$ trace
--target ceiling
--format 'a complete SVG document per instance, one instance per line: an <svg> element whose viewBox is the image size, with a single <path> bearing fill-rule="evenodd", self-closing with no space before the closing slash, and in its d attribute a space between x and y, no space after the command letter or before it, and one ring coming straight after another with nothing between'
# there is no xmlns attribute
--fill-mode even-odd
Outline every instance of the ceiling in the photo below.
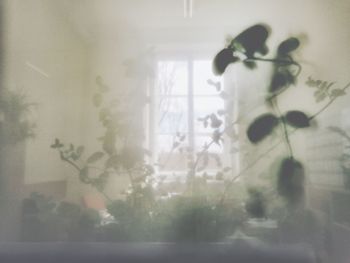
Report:
<svg viewBox="0 0 350 263"><path fill-rule="evenodd" d="M224 33L234 34L242 29L255 23L262 22L273 25L275 32L281 30L285 34L298 34L302 28L308 27L314 32L320 25L320 16L326 24L333 19L329 14L321 15L336 6L340 11L342 3L349 8L348 0L339 0L336 4L330 0L321 1L317 0L296 0L292 1L284 0L193 0L193 18L184 18L184 0L178 0L59 0L52 0L54 4L67 18L74 28L83 39L90 43L112 40L122 37L138 34L154 39L163 34L172 41L181 33L187 38L192 38L193 34L204 35L208 32L213 37L219 36L222 40Z"/></svg>

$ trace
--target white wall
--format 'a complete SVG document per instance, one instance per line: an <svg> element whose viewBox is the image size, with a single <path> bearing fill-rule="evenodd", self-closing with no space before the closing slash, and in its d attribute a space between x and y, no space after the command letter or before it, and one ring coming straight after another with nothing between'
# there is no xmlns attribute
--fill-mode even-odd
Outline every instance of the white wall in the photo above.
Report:
<svg viewBox="0 0 350 263"><path fill-rule="evenodd" d="M85 93L87 53L84 43L74 31L72 27L67 21L64 14L58 12L53 5L54 1L36 0L27 1L19 0L6 1L5 10L5 65L6 87L23 90L28 96L28 100L38 104L37 109L33 112L32 116L37 123L36 139L28 141L26 149L25 176L26 183L30 183L60 180L74 176L73 169L62 162L56 152L50 148L55 137L59 138L68 143L82 143L82 136L84 132L84 121L86 117L83 107Z"/></svg>
<svg viewBox="0 0 350 263"><path fill-rule="evenodd" d="M281 99L282 110L301 109L311 113L318 109L319 105L315 105L311 91L303 84L308 75L329 80L337 80L340 85L344 85L348 79L350 55L347 51L350 40L350 33L348 29L350 4L347 0L270 1L195 1L193 19L183 19L181 4L171 0L172 5L157 1L158 8L151 9L151 1L144 3L147 7L132 1L124 4L119 1L64 1L64 8L58 8L60 0L8 0L6 10L6 66L7 86L11 88L19 87L27 92L31 100L40 104L35 116L38 123L37 139L27 143L26 173L25 178L27 183L55 180L69 178L69 196L74 199L78 199L82 188L73 169L61 162L56 152L48 148L56 136L67 142L87 144L89 151L94 151L99 145L94 142L100 130L96 127L97 117L91 103L91 96L95 88L95 78L98 74L117 92L144 86L125 76L123 60L135 57L149 46L158 48L223 47L226 35L235 35L245 28L257 22L262 22L271 25L272 34L268 42L269 46L276 46L278 42L292 35L301 36L303 44L297 57L305 63L298 87L290 89ZM263 92L267 89L264 76L259 76L260 83L252 82L254 74L239 69L237 78L241 100L256 96L256 90ZM302 135L298 140L296 150L302 159L304 153ZM338 111L346 104L347 97L329 110ZM289 95L297 99L291 100Z"/></svg>

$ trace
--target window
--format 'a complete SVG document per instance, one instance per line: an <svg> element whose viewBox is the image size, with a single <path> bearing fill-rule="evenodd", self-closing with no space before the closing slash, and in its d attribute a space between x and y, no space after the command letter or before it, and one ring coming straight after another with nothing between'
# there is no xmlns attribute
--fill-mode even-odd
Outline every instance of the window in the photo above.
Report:
<svg viewBox="0 0 350 263"><path fill-rule="evenodd" d="M152 133L154 137L152 141L154 142L153 150L159 173L164 174L168 173L181 175L186 171L190 162L195 162L198 155L203 149L208 144L212 141L212 133L214 129L205 125L202 120L213 113L224 123L224 118L219 114L225 107L225 100L220 96L219 85L222 86L222 80L212 74L211 60L182 59L183 60L159 60L156 65L157 71L157 78L154 93L154 123ZM209 150L208 164L205 170L207 172L215 172L219 165L226 150L223 145L212 144ZM205 158L197 165L200 167Z"/></svg>

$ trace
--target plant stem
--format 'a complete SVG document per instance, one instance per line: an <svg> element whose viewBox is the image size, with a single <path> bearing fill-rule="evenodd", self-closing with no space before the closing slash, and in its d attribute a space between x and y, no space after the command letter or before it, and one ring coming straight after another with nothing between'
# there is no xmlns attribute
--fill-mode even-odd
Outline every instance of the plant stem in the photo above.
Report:
<svg viewBox="0 0 350 263"><path fill-rule="evenodd" d="M213 139L209 144L204 147L197 157L196 161L195 162L192 167L194 174L195 172L197 167L201 158L202 158L204 154L210 147L215 141Z"/></svg>
<svg viewBox="0 0 350 263"><path fill-rule="evenodd" d="M272 146L267 150L258 156L258 158L253 161L249 164L235 176L233 177L225 187L220 203L221 204L223 203L229 189L233 183L247 171L251 168L268 154L278 147L282 141L283 140L279 140L277 143ZM332 99L323 107L309 118L310 120L313 119L322 113L335 101L337 97L335 97ZM288 134L289 136L295 133L300 128L296 128ZM341 90L345 91L345 90L350 87L350 83L349 83Z"/></svg>
<svg viewBox="0 0 350 263"><path fill-rule="evenodd" d="M269 62L282 64L289 65L295 65L300 69L301 69L301 65L296 62L292 60L288 60L274 59L261 58L257 57L251 57L253 58L248 58L243 61L245 61L249 62L256 61Z"/></svg>
<svg viewBox="0 0 350 263"><path fill-rule="evenodd" d="M302 66L298 63L294 61L290 56L289 59L290 60L271 59L267 59L255 57L252 58L244 60L248 62L251 61L255 61L270 62L278 64L284 64L288 66L293 65L297 66L297 72L295 73L293 77L295 78L298 77L301 72L302 68ZM271 100L279 95L285 91L287 89L281 89L280 91L274 94L273 94L266 99ZM277 67L275 64L275 72Z"/></svg>
<svg viewBox="0 0 350 263"><path fill-rule="evenodd" d="M314 114L308 119L311 120L318 116L320 114L330 106L334 101L335 99L336 101L337 96L336 96L331 99L330 100L327 104ZM342 88L342 91L344 91L348 88L350 87L350 81L347 85Z"/></svg>
<svg viewBox="0 0 350 263"><path fill-rule="evenodd" d="M127 173L129 177L132 189L133 189L132 194L132 201L135 206L136 204L136 189L134 179L132 175L132 173L130 169L127 169Z"/></svg>
<svg viewBox="0 0 350 263"><path fill-rule="evenodd" d="M274 104L272 104L280 118L282 123L282 131L284 135L285 142L287 146L287 149L289 152L290 157L293 158L293 152L289 137L285 120L282 114L278 105L278 102L276 98L274 101Z"/></svg>
<svg viewBox="0 0 350 263"><path fill-rule="evenodd" d="M63 161L65 161L71 165L79 172L81 172L82 168L80 168L77 164L65 157L64 156L62 151L60 151L60 155ZM91 185L100 193L105 197L107 201L111 203L112 201L112 200L104 191L99 189L92 184L89 185Z"/></svg>
<svg viewBox="0 0 350 263"><path fill-rule="evenodd" d="M60 156L63 161L65 161L71 165L77 170L78 170L80 173L81 169L77 164L65 157L62 151L60 151Z"/></svg>
<svg viewBox="0 0 350 263"><path fill-rule="evenodd" d="M280 139L277 143L272 146L267 150L258 156L255 160L250 163L235 176L233 177L225 187L224 192L221 199L220 203L222 204L223 203L229 189L232 184L240 177L251 168L268 154L274 150L274 149L280 145L283 140L284 139ZM294 129L293 133L295 131Z"/></svg>

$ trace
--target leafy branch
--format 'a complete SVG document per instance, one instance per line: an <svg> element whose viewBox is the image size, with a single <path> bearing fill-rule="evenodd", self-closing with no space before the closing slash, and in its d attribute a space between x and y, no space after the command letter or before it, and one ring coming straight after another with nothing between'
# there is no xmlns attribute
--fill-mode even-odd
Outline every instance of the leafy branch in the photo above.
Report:
<svg viewBox="0 0 350 263"><path fill-rule="evenodd" d="M127 125L127 120L122 118L126 114L116 101L107 101L106 96L109 88L103 81L99 75L96 79L97 89L92 98L93 104L98 111L98 117L100 123L104 129L103 135L98 140L101 145L101 150L96 151L83 159L83 155L85 150L85 146L65 145L57 138L50 148L58 150L61 160L66 162L72 166L78 172L79 178L82 183L90 185L103 195L110 203L112 200L104 190L110 175L116 175L125 174L129 177L132 190L131 197L133 199L141 193L138 192L142 185L147 183L147 178L153 174L153 168L144 162L144 156L148 151L134 144L128 138L134 135ZM98 172L92 176L90 174L92 169ZM118 141L123 147L117 147ZM100 164L103 162L101 166L95 164Z"/></svg>
<svg viewBox="0 0 350 263"><path fill-rule="evenodd" d="M232 178L226 186L223 195L222 195L220 203L223 203L229 189L235 181L252 168L261 160L265 158L270 153L278 147L283 141L283 139L279 139L279 141L277 142L262 153L253 161L251 162L244 168L235 176ZM318 116L323 113L326 109L330 107L338 97L343 96L347 93L344 92L350 87L350 83L346 84L341 90L345 93L340 93L343 95L339 95L330 99L330 101L323 107L314 114L313 115L309 117L309 122L310 121ZM289 136L293 135L300 128L296 127L293 130L288 133ZM348 136L349 141L350 140L350 136Z"/></svg>

